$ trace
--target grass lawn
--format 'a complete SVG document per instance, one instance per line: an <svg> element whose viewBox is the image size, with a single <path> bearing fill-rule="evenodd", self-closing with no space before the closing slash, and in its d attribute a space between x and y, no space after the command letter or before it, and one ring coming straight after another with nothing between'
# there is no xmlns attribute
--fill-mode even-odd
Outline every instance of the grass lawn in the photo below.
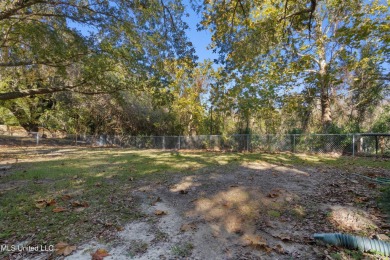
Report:
<svg viewBox="0 0 390 260"><path fill-rule="evenodd" d="M95 237L103 241L109 241L112 235L121 230L125 224L144 217L136 198L130 196L131 191L145 183L169 183L171 175L187 175L233 165L238 165L244 162L264 162L284 166L305 165L310 167L337 168L351 172L361 168L368 169L380 168L390 170L390 162L385 160L370 158L332 157L301 155L284 153L280 154L200 152L179 152L148 150L141 151L121 149L74 149L41 147L43 148L0 148L0 165L12 165L11 169L3 170L0 180L0 243L15 244L28 240L31 244L55 244L61 241L77 244Z"/></svg>

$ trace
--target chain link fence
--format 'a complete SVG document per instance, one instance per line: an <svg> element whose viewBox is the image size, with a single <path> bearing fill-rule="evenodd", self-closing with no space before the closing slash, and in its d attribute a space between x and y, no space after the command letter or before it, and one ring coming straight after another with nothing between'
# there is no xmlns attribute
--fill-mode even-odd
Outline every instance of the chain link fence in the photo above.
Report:
<svg viewBox="0 0 390 260"><path fill-rule="evenodd" d="M242 135L238 134L229 136L217 135L175 136L144 136L108 135L104 134L100 135L64 135L60 137L53 136L49 137L40 133L32 132L25 136L0 135L0 145L11 146L31 146L35 145L54 146L84 146L105 147L109 146L116 147L143 149L176 149L203 150L246 151L281 152L327 154L360 155L377 155L390 157L390 134L377 133L363 134L298 134L276 135Z"/></svg>

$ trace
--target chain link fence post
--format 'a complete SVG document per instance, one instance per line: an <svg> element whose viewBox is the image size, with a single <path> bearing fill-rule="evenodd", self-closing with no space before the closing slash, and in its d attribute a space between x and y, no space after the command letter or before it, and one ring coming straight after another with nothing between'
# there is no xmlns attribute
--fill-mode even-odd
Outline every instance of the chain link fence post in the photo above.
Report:
<svg viewBox="0 0 390 260"><path fill-rule="evenodd" d="M296 153L296 143L295 136L297 135L293 134L293 153Z"/></svg>

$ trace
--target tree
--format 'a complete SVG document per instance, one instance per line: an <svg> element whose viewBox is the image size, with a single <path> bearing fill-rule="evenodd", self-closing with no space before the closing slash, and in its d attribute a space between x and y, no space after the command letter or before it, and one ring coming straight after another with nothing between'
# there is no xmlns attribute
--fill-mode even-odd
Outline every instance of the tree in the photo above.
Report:
<svg viewBox="0 0 390 260"><path fill-rule="evenodd" d="M140 90L161 88L168 85L169 75L163 71L163 60L174 57L180 59L190 64L195 59L194 50L188 41L184 31L188 27L182 20L184 9L180 2L172 1L126 1L122 0L108 1L86 1L82 0L56 1L47 0L11 1L0 2L0 105L6 107L15 107L19 103L12 100L63 91L70 91L90 95L115 92L126 89Z"/></svg>
<svg viewBox="0 0 390 260"><path fill-rule="evenodd" d="M175 128L177 128L176 134L183 135L195 135L204 132L208 133L208 129L205 129L206 107L207 104L206 95L209 91L210 85L214 80L215 71L212 68L212 63L207 60L192 68L185 64L180 64L175 60L171 61L167 60L166 65L166 69L171 72L173 80L170 87L170 90L172 94L172 101L169 105L171 111L177 119L177 121Z"/></svg>
<svg viewBox="0 0 390 260"><path fill-rule="evenodd" d="M23 68L29 68L45 70L51 69L50 77L45 77L40 86L15 90L11 83L0 94L0 101L37 94L42 94L68 90L90 93L113 91L133 85L142 85L152 78L158 76L158 70L164 58L168 56L186 57L192 59L194 51L186 38L184 31L188 26L180 20L183 13L183 6L176 2L153 1L148 3L138 2L131 3L127 1L83 1L79 0L65 1L6 1L1 4L0 23L2 34L0 67L6 70L1 75ZM80 27L90 28L91 33L83 34L69 24L76 24Z"/></svg>
<svg viewBox="0 0 390 260"><path fill-rule="evenodd" d="M346 60L347 74L349 83L347 89L349 94L348 96L348 100L351 107L350 122L354 131L361 132L364 128L363 124L366 117L372 115L375 109L379 106L381 102L386 96L386 92L389 91L389 85L379 76L384 74L383 67L379 66L383 63L383 57L379 55L372 56L372 54L376 52L376 48L372 43L368 43L360 49L358 55L350 55L350 53L344 56Z"/></svg>
<svg viewBox="0 0 390 260"><path fill-rule="evenodd" d="M220 61L225 64L227 72L240 76L262 72L262 77L267 79L267 75L276 69L285 79L276 85L286 87L297 85L302 85L309 89L314 87L316 97L313 102L318 98L320 102L321 120L324 132L332 126L332 101L338 94L339 87L342 82L342 76L338 69L340 68L340 58L348 47L359 49L365 41L376 41L376 50L371 57L388 55L388 47L389 37L381 34L389 29L386 23L388 16L386 3L375 1L368 3L361 1L341 1L337 0L315 1L238 1L205 1L205 6L203 10L203 28L209 28L213 33L213 40L212 47L220 53ZM274 88L273 84L265 87ZM313 91L305 91L311 95Z"/></svg>

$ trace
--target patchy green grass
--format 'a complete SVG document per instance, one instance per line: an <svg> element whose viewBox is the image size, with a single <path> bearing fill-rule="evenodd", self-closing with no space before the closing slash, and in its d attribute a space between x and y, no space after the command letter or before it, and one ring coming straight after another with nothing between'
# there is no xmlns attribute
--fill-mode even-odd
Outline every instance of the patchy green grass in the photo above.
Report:
<svg viewBox="0 0 390 260"><path fill-rule="evenodd" d="M356 260L369 259L366 257L365 259L365 255L362 253L363 252L344 249L345 250L343 250L339 252L334 252L330 254L331 258L337 260Z"/></svg>
<svg viewBox="0 0 390 260"><path fill-rule="evenodd" d="M248 160L254 160L265 161L270 163L288 165L295 165L318 166L322 166L333 167L350 170L357 167L361 167L382 168L390 170L390 160L388 159L377 158L369 157L359 157L343 156L335 157L337 156L315 155L297 154L285 153L263 154L252 153L250 154L244 154L241 158Z"/></svg>
<svg viewBox="0 0 390 260"><path fill-rule="evenodd" d="M144 242L141 240L137 241L133 241L131 242L129 256L133 258L135 256L139 254L142 254L146 252L148 248L148 244Z"/></svg>
<svg viewBox="0 0 390 260"><path fill-rule="evenodd" d="M173 246L171 250L172 250L173 255L180 257L188 257L190 256L193 249L193 245L190 243L186 243L184 244L180 244Z"/></svg>
<svg viewBox="0 0 390 260"><path fill-rule="evenodd" d="M32 238L36 244L51 244L63 241L75 244L95 236L104 238L109 237L106 233L113 231L120 230L123 224L143 216L138 209L138 204L135 198L131 198L131 191L142 183L168 181L170 175L176 173L188 174L200 168L217 166L229 163L237 159L239 155L229 154L201 153L177 153L154 151L136 151L117 149L78 149L62 152L59 148L52 157L51 153L44 154L22 151L11 155L19 159L18 164L11 169L13 172L0 179L1 190L0 197L0 240L14 243L24 241ZM76 207L72 206L75 202L86 203L89 207ZM49 202L54 200L55 204L41 207L42 201ZM62 208L66 211L53 212L56 208Z"/></svg>
<svg viewBox="0 0 390 260"><path fill-rule="evenodd" d="M273 218L279 218L281 215L282 214L278 211L274 210L271 210L267 211L268 216L272 217Z"/></svg>
<svg viewBox="0 0 390 260"><path fill-rule="evenodd" d="M18 159L18 163L11 168L12 172L0 178L0 240L12 244L27 240L32 240L34 244L54 244L60 241L64 241L71 244L76 244L93 237L104 239L109 239L109 234L121 229L125 223L138 218L144 217L140 212L136 199L131 197L131 191L143 184L153 182L169 182L171 174L191 174L198 170L211 170L222 165L235 164L252 161L263 161L274 164L289 165L300 165L348 168L364 166L390 169L390 161L376 160L372 158L324 157L283 153L279 154L201 152L184 152L154 151L148 150L140 151L121 149L74 149L46 148L36 149L30 148L1 151L0 160L5 160ZM41 206L43 199L53 205ZM75 207L76 202L89 206ZM52 212L57 208L64 208L62 212Z"/></svg>
<svg viewBox="0 0 390 260"><path fill-rule="evenodd" d="M390 185L386 185L388 186L383 187L381 191L382 191L381 196L379 199L379 203L378 203L380 207L387 215L388 216L390 216Z"/></svg>

